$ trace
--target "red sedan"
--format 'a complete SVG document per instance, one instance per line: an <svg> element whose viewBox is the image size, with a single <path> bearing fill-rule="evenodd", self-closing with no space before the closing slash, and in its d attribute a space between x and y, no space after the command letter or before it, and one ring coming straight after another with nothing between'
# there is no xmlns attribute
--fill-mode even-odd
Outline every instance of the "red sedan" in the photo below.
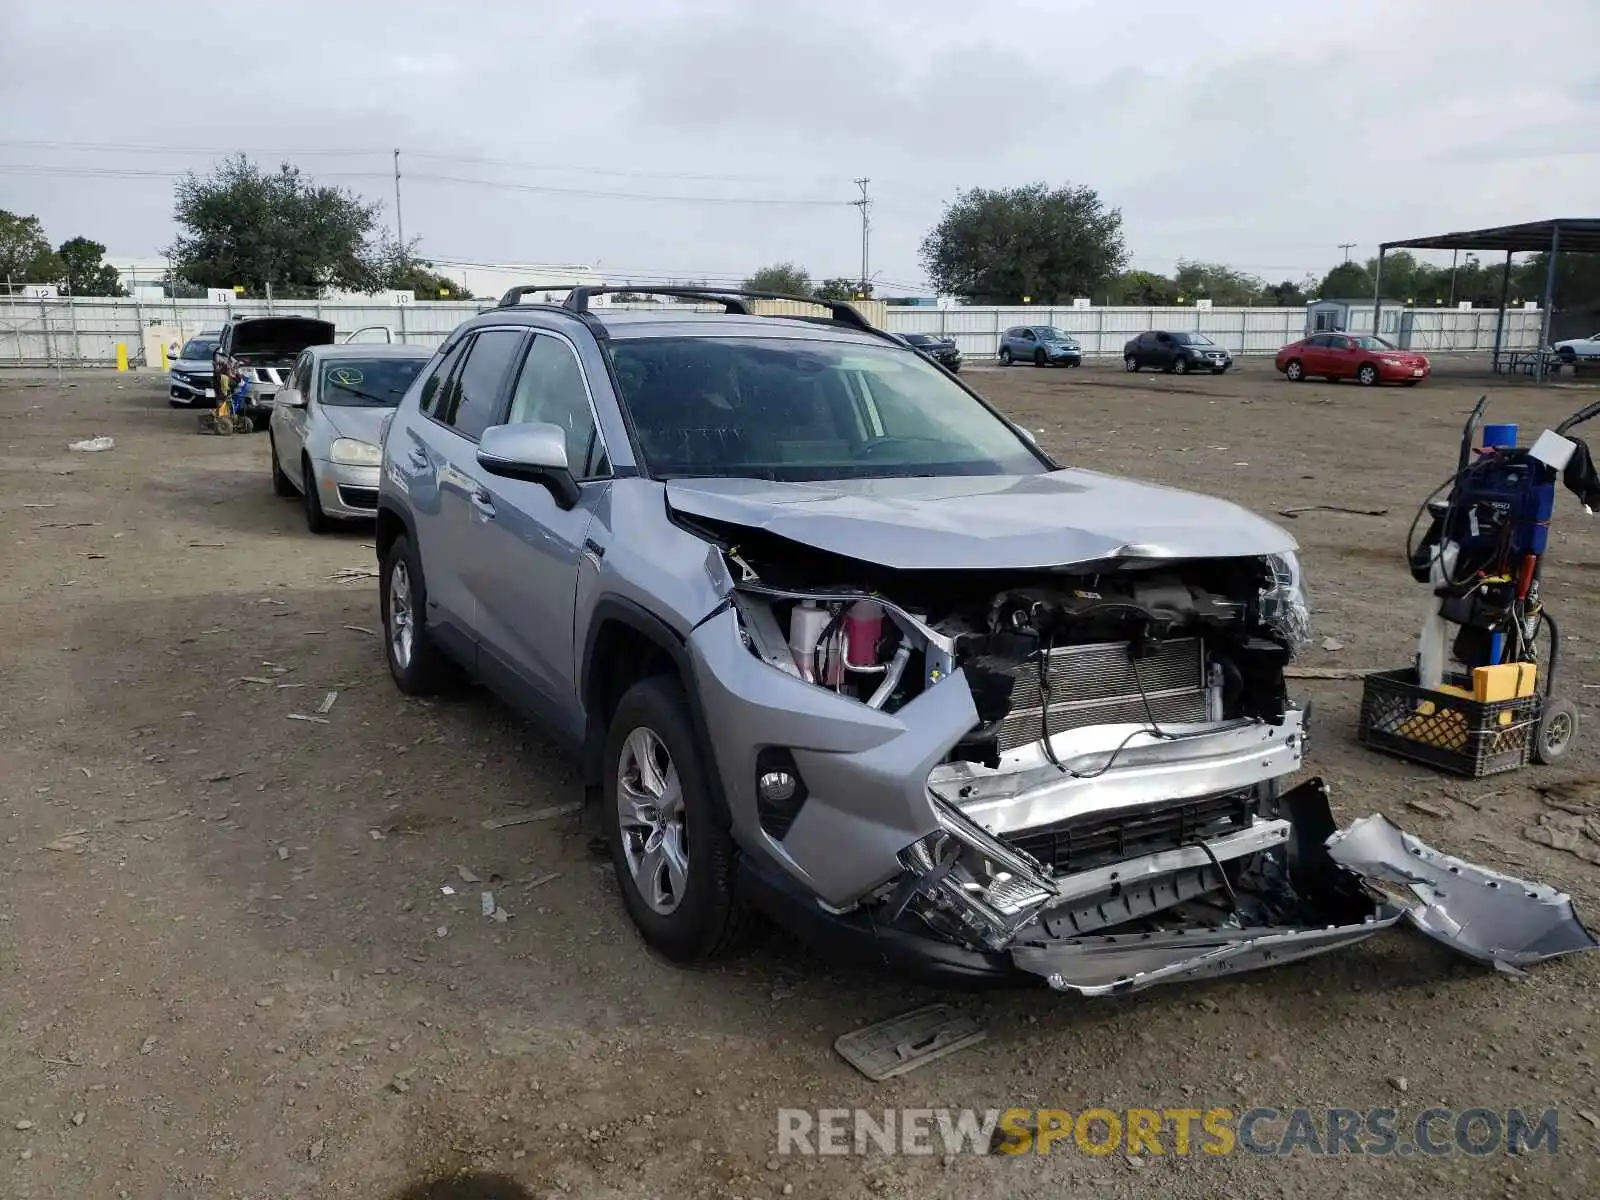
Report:
<svg viewBox="0 0 1600 1200"><path fill-rule="evenodd" d="M1365 387L1391 382L1413 387L1431 374L1431 364L1425 355L1400 349L1380 338L1339 333L1318 333L1284 347L1276 354L1275 367L1294 383L1310 377L1322 377L1330 381L1352 377Z"/></svg>

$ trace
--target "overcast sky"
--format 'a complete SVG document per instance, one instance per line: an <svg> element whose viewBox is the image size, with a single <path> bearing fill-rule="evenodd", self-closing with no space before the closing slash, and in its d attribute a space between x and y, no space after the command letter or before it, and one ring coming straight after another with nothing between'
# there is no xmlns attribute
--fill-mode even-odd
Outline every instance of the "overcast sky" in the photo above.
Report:
<svg viewBox="0 0 1600 1200"><path fill-rule="evenodd" d="M1327 270L1349 241L1365 256L1383 239L1544 217L1593 214L1600 188L1600 4L1593 0L1344 0L1336 5L1240 0L1205 5L1174 0L983 0L606 0L605 4L277 0L276 4L0 0L0 208L39 215L53 241L86 234L123 256L156 256L171 242L171 179L93 173L203 169L228 148L296 162L312 175L393 205L391 147L402 149L404 231L439 261L593 263L608 275L738 277L768 261L794 259L818 277L859 273L860 227L852 178L871 177L871 268L882 293L922 282L917 244L960 188L1034 182L1089 184L1122 213L1134 266L1170 272L1179 256L1225 262L1274 279ZM425 178L427 174L513 185L490 188ZM734 199L828 201L801 205L729 203ZM593 192L705 198L641 200Z"/></svg>

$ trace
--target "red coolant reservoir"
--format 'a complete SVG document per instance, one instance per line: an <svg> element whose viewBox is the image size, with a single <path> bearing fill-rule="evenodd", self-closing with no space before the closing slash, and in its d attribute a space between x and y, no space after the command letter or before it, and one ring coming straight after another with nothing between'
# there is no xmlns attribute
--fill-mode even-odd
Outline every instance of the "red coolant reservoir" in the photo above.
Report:
<svg viewBox="0 0 1600 1200"><path fill-rule="evenodd" d="M877 602L863 600L852 604L843 617L844 651L846 668L854 670L872 670L880 667L878 651L883 632L884 610Z"/></svg>

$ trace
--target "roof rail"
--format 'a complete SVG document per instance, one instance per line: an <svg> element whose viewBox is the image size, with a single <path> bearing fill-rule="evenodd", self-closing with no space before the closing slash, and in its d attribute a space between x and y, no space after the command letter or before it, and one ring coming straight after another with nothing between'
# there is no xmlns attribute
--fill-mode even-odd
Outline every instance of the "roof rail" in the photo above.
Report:
<svg viewBox="0 0 1600 1200"><path fill-rule="evenodd" d="M741 289L699 288L642 288L634 286L574 286L562 307L578 312L587 312L589 298L596 295L622 293L671 296L682 299L695 299L722 304L726 312L751 316L751 308L743 301L753 299L781 300L818 306L828 310L833 320L866 332L881 333L849 302L775 292Z"/></svg>
<svg viewBox="0 0 1600 1200"><path fill-rule="evenodd" d="M657 287L653 288L642 288L634 286L585 285L572 288L562 306L576 312L588 312L590 298L597 295L614 294L629 294L666 296L682 299L695 299L722 304L727 314L752 315L749 306L729 292L723 292L702 288Z"/></svg>
<svg viewBox="0 0 1600 1200"><path fill-rule="evenodd" d="M516 286L504 291L495 308L507 308L519 306L523 296L536 292L574 290L583 285L576 284L544 283Z"/></svg>

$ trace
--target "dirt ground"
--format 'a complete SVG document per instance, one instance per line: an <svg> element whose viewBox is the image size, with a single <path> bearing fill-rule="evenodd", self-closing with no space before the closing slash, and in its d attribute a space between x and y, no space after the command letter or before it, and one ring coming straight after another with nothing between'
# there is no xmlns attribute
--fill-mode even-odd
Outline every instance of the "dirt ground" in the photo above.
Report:
<svg viewBox="0 0 1600 1200"><path fill-rule="evenodd" d="M1590 1196L1600 1190L1600 1030L1595 1011L1600 954L1549 963L1522 979L1492 974L1398 931L1348 952L1231 980L1093 1003L1033 990L943 994L868 971L842 971L775 936L714 970L671 968L641 948L579 816L489 830L483 822L581 798L573 763L488 696L417 703L392 689L380 652L370 530L311 537L295 504L272 497L265 437L198 437L193 415L168 410L159 378L84 373L0 379L0 1194L8 1197L949 1196ZM1423 495L1450 473L1461 416L1487 385L1497 415L1538 427L1596 397L1595 390L1476 384L1444 373L1415 391L1287 383L1253 359L1225 378L1128 377L1106 369L974 371L970 378L1066 461L1225 495L1263 513L1316 502L1388 509L1382 518L1311 512L1284 522L1302 542L1319 627L1310 665L1382 668L1408 660L1423 602L1401 559L1406 526ZM1431 1106L1560 1109L1558 1153L1427 1158L1093 1157L1070 1149L1042 1157L776 1157L778 1107L1395 1107L1408 1114ZM1599 806L1600 528L1562 494L1546 580L1547 601L1565 624L1564 692L1592 724L1568 763L1469 784L1363 751L1354 740L1359 683L1314 682L1313 768L1331 780L1340 819L1382 810L1440 848L1571 891L1581 914L1600 922L1600 866L1526 839L1554 780ZM839 1033L939 998L980 1018L988 1041L888 1084L865 1082L831 1048ZM425 1185L463 1170L500 1173L526 1190L425 1191ZM105 433L117 441L107 453L70 453L68 442ZM504 924L480 915L483 889L511 916Z"/></svg>

